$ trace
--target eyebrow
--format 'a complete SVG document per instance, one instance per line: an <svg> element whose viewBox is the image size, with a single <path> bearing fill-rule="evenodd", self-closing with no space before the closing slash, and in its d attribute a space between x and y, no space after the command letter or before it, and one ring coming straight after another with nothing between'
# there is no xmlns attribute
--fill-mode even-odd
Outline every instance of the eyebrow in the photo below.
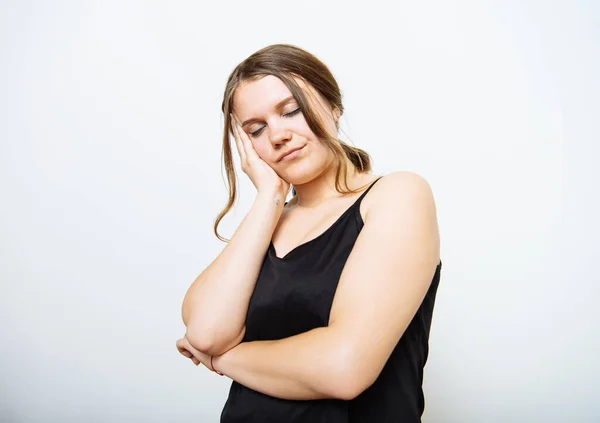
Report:
<svg viewBox="0 0 600 423"><path fill-rule="evenodd" d="M277 110L281 109L285 105L292 100L295 100L294 96L292 95L291 95L287 97L278 102L275 106L276 111ZM243 127L248 124L261 121L261 119L257 118L252 118L243 122L241 126Z"/></svg>

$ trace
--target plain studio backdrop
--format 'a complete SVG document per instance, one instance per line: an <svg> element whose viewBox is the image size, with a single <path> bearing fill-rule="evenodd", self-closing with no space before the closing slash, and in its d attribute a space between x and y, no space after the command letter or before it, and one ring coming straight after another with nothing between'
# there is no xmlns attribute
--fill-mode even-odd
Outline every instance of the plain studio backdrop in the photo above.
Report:
<svg viewBox="0 0 600 423"><path fill-rule="evenodd" d="M213 236L213 221L227 200L221 168L222 95L228 73L245 57L271 43L291 43L312 52L329 66L343 90L345 106L341 137L372 154L376 175L407 169L427 178L436 196L442 243L443 274L435 308L424 385L426 400L424 423L600 422L599 278L594 259L598 253L598 171L593 168L598 157L600 11L597 1L543 1L305 2L37 2L13 0L0 3L0 283L0 422L217 422L231 383L178 354L174 342L184 334L180 304L189 285L226 245ZM255 189L236 161L241 190L236 209L223 221L222 234L230 238L254 199Z"/></svg>

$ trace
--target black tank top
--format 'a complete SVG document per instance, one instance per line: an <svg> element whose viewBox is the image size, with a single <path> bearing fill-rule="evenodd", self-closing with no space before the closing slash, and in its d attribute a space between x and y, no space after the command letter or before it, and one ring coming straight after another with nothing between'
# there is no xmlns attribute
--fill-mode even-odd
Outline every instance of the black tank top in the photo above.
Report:
<svg viewBox="0 0 600 423"><path fill-rule="evenodd" d="M399 341L374 384L352 400L328 399L306 400L285 400L260 393L233 381L221 417L221 423L353 423L420 422L424 406L424 398L422 389L423 369L427 359L429 333L435 297L440 277L441 265L440 261L427 294L412 321ZM328 325L331 306L343 267L364 224L360 212L360 205L363 198L380 177L367 188L354 203L327 230L317 237L300 245L281 258L277 257L272 241L266 253L247 312L245 337L242 342L282 339Z"/></svg>

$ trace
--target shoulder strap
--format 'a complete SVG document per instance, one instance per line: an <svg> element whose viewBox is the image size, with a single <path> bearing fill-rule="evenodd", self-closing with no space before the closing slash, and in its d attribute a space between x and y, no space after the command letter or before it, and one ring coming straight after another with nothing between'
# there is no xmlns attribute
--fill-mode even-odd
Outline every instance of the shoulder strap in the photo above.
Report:
<svg viewBox="0 0 600 423"><path fill-rule="evenodd" d="M383 176L381 176L378 178L373 182L371 184L361 195L358 200L361 201L363 198L368 192Z"/></svg>

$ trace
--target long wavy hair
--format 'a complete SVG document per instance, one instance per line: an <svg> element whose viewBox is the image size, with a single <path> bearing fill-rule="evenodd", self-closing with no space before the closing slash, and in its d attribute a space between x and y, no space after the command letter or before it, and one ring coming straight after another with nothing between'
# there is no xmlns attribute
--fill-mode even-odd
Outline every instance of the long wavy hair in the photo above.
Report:
<svg viewBox="0 0 600 423"><path fill-rule="evenodd" d="M254 81L268 75L272 75L280 79L288 88L296 100L309 127L322 143L334 153L336 170L336 190L343 194L357 193L361 189L349 190L347 183L347 169L346 164L348 159L359 173L369 172L371 168L371 156L363 150L347 144L335 137L330 136L307 101L304 92L293 78L297 78L311 85L326 101L332 108L336 107L342 115L344 110L340 88L328 67L313 55L302 49L289 44L274 44L258 50L243 61L232 71L227 80L222 103L222 111L224 115L224 125L222 151L222 158L226 171L229 196L227 204L214 221L214 232L217 238L225 242L230 241L218 234L218 225L233 206L237 197L237 183L231 147L233 135L230 115L233 110L233 100L236 89L244 82ZM340 186L343 178L345 190ZM339 125L336 121L336 127L339 133ZM292 186L294 196L296 190Z"/></svg>

